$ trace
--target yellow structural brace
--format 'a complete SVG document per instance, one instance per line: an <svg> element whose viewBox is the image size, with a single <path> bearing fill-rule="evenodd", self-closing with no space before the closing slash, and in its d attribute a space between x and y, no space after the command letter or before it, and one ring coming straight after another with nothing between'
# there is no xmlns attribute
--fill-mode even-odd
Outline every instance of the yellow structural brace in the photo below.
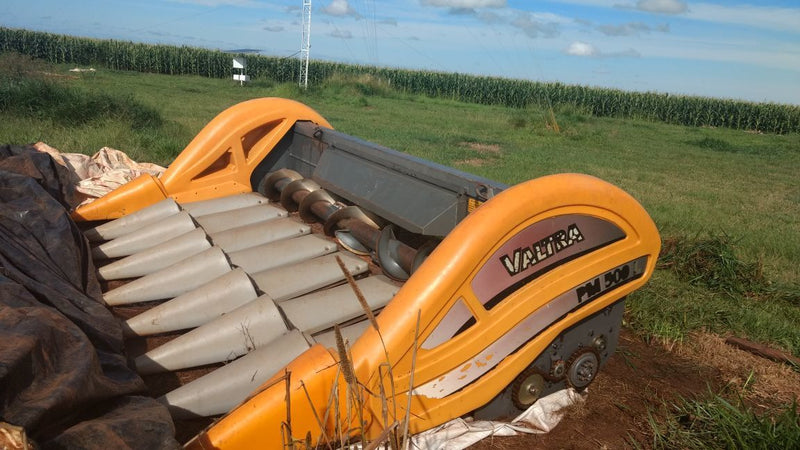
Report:
<svg viewBox="0 0 800 450"><path fill-rule="evenodd" d="M254 169L292 128L297 121L309 121L330 128L330 124L312 109L296 101L278 98L261 98L240 103L227 109L214 118L190 143L159 178L145 175L74 211L73 218L77 220L103 220L117 218L131 213L171 196L180 203L214 198L252 191L250 179Z"/></svg>
<svg viewBox="0 0 800 450"><path fill-rule="evenodd" d="M354 380L344 380L349 371L339 362L338 351L316 345L288 365L246 401L189 442L187 448L243 449L248 448L281 449L290 441L324 445L341 436L376 438L384 430L408 418L411 433L423 431L469 412L489 402L507 386L562 333L643 285L653 272L660 247L659 233L647 213L633 198L615 186L590 176L564 173L532 180L507 189L477 208L446 237L377 317L377 330L371 326L349 349Z"/></svg>

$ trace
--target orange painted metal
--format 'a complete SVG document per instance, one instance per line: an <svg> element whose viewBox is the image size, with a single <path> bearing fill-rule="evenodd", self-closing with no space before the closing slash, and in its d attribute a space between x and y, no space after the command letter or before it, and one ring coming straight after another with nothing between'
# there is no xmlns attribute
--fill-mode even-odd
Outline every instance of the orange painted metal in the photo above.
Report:
<svg viewBox="0 0 800 450"><path fill-rule="evenodd" d="M281 430L300 442L323 443L332 436L353 436L361 434L372 440L384 429L409 417L410 432L416 433L451 420L484 405L511 383L559 334L642 286L652 276L660 246L659 232L646 212L629 194L595 177L566 173L532 180L503 191L470 214L448 235L404 285L376 319L380 332L370 326L350 349L359 395L349 394L333 355L316 346L296 359L284 369L291 374L291 431L286 427L286 388L269 386L219 420L189 444L187 448L284 448L287 437L281 438ZM623 236L563 260L551 269L524 279L522 284L511 279L499 302L489 310L474 289L476 278L487 265L498 264L497 255L539 223L574 217L592 223L607 224ZM476 322L451 338L428 349L420 348L456 302L464 302ZM586 299L575 293L594 280L634 261L643 261L640 274ZM556 320L534 330L529 320L573 294L578 302ZM452 385L443 395L436 395L437 383L466 377L472 371L479 374L461 385ZM521 345L503 348L501 344L514 335L525 338ZM593 231L586 226L580 238L589 241ZM573 245L564 238L563 245Z"/></svg>
<svg viewBox="0 0 800 450"><path fill-rule="evenodd" d="M512 187L486 202L463 220L443 241L406 283L377 318L393 369L398 418L403 417L412 373L414 388L433 383L451 371L467 371L472 366L498 363L491 370L452 394L439 398L411 395L411 432L423 431L469 412L487 403L507 386L563 331L605 308L643 285L652 275L660 248L660 238L655 224L637 201L619 188L593 177L575 174L560 174L532 180ZM517 289L491 310L487 310L477 299L472 284L476 275L507 241L531 225L551 217L582 215L603 219L622 229L627 237L603 248L568 261ZM648 257L643 276L601 296L546 328L520 348L507 355L483 355L482 351L508 333L532 314L547 307L552 300L605 272L642 256ZM430 350L419 348L414 359L411 343L415 341L416 313L420 313L420 326L416 342L423 343L455 302L462 298L476 320L475 324L448 341ZM377 367L386 361L377 332L369 328L353 346L352 353L359 377L371 392L379 392L378 382L388 391L388 380L379 380ZM379 424L375 422L368 435L377 436Z"/></svg>
<svg viewBox="0 0 800 450"><path fill-rule="evenodd" d="M159 178L145 175L74 211L72 216L76 220L103 220L117 218L148 206L170 196L180 203L214 198L252 191L250 177L256 167L290 130L297 121L309 121L330 128L330 124L312 109L296 101L278 98L261 98L240 103L225 110L212 120L190 143Z"/></svg>
<svg viewBox="0 0 800 450"><path fill-rule="evenodd" d="M243 403L188 443L186 447L207 449L284 448L291 441L327 444L337 436L374 438L387 428L408 419L411 433L425 430L483 406L503 390L563 332L608 307L647 282L653 272L660 247L659 233L650 217L635 199L620 189L594 177L576 174L559 174L535 179L507 189L477 207L446 236L377 317L377 329L370 326L350 348L354 380L347 382L336 351L316 345L290 363ZM311 121L326 127L331 127L321 116L302 104L285 99L257 99L229 108L208 124L159 179L146 175L75 211L74 217L84 220L110 219L128 214L169 196L182 203L251 191L251 173L298 120ZM456 304L472 319L442 340L430 338L448 315ZM612 277L603 288L600 281ZM618 269L622 278L612 279Z"/></svg>
<svg viewBox="0 0 800 450"><path fill-rule="evenodd" d="M149 174L144 174L98 199L73 211L72 218L77 221L103 220L121 217L137 211L165 199L168 195L162 183L155 177Z"/></svg>
<svg viewBox="0 0 800 450"><path fill-rule="evenodd" d="M333 434L323 434L323 430L334 429L334 423L339 417L330 413L328 406L333 404L335 397L332 393L341 390L344 394L343 378L339 374L337 361L327 349L317 343L263 385L246 402L223 418L207 430L199 434L185 445L185 449L254 449L287 448L288 439L298 436L297 431L303 429L302 442L309 434L313 442L332 442Z"/></svg>

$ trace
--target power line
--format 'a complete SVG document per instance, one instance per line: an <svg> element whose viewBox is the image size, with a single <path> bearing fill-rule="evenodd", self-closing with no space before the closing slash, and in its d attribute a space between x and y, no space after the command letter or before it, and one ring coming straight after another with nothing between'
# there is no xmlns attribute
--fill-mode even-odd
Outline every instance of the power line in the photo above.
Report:
<svg viewBox="0 0 800 450"><path fill-rule="evenodd" d="M409 43L405 38L396 36L389 32L387 27L382 27L381 29L383 34L391 35L389 36L396 41L401 43L406 46L411 50L416 53L423 58L429 61L435 68L431 70L446 71L442 68L441 63L429 55L423 52L414 46Z"/></svg>
<svg viewBox="0 0 800 450"><path fill-rule="evenodd" d="M180 17L167 21L155 24L150 25L137 29L131 31L131 33L136 33L154 28L161 28L165 25L180 22L206 14L213 12L221 8L221 5L213 8L202 11L186 16Z"/></svg>

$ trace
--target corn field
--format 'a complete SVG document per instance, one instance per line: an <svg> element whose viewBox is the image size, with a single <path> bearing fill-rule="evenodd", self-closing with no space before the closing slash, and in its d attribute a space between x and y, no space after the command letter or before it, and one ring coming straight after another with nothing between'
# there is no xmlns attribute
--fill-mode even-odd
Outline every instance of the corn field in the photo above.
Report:
<svg viewBox="0 0 800 450"><path fill-rule="evenodd" d="M783 134L800 132L800 106L672 95L663 93L626 92L621 90L450 73L396 69L316 61L309 67L309 84L320 84L334 75L343 77L369 75L385 81L398 91L484 104L499 104L512 107L569 105L596 116L638 118L688 126L724 127L736 129ZM217 78L230 78L232 74L232 57L237 55L220 51L183 46L157 45L111 40L102 40L0 27L0 52L13 51L58 64L97 65L111 69L179 75L194 75ZM297 59L247 55L248 75L253 79L267 79L279 82L298 81L300 68Z"/></svg>

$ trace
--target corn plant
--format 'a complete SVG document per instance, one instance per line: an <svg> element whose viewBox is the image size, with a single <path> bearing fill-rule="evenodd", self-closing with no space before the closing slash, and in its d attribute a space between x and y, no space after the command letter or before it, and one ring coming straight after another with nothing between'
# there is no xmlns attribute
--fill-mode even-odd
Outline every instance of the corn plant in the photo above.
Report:
<svg viewBox="0 0 800 450"><path fill-rule="evenodd" d="M480 104L498 104L518 108L533 105L549 108L561 105L574 107L600 117L636 118L689 126L726 127L736 129L784 134L800 132L800 106L674 95L652 92L627 92L622 90L453 73L397 69L316 61L310 66L309 83L319 84L333 77L356 78L366 75L383 80L399 91ZM178 75L195 75L214 78L230 78L232 73L231 61L233 54L220 51L182 46L160 45L76 37L0 27L0 52L12 51L59 64L94 64L112 69ZM248 54L248 73L254 79L268 79L278 82L293 82L299 78L298 60Z"/></svg>

